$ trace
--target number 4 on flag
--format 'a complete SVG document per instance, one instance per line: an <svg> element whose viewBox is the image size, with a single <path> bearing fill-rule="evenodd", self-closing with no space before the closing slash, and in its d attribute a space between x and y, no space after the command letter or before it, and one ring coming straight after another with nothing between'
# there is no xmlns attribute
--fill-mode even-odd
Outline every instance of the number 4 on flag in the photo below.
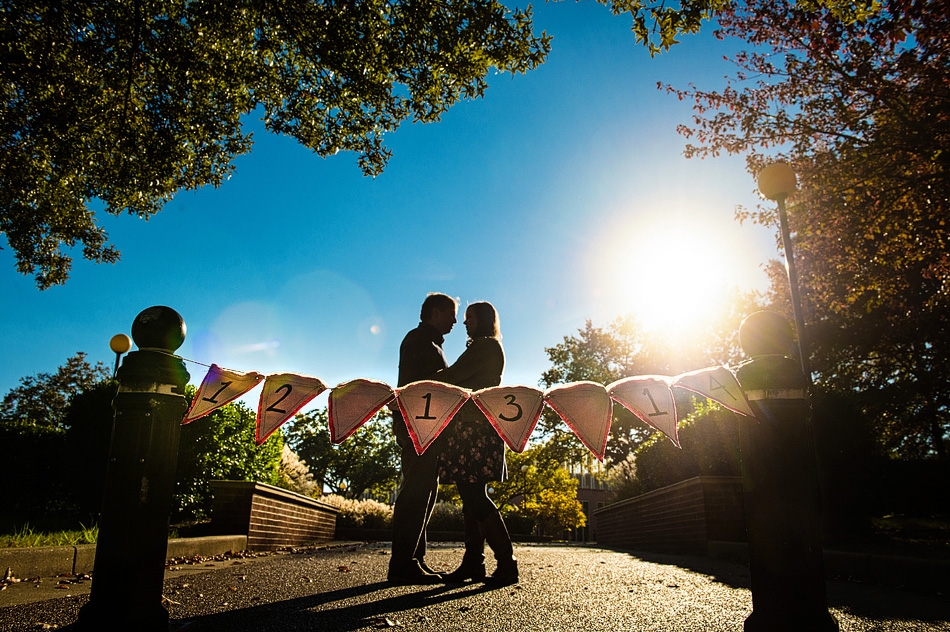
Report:
<svg viewBox="0 0 950 632"><path fill-rule="evenodd" d="M751 417L755 417L735 376L727 367L719 366L704 369L682 374L674 378L674 385L697 393L715 401L733 411Z"/></svg>

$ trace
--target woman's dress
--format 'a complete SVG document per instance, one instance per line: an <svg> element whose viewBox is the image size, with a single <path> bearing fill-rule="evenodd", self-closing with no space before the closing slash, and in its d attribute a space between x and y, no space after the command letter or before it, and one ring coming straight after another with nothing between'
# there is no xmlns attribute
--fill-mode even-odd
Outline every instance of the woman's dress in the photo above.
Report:
<svg viewBox="0 0 950 632"><path fill-rule="evenodd" d="M474 402L469 400L456 414L437 440L436 448L440 451L440 478L447 482L457 483L462 482L484 483L506 480L505 444L488 420ZM434 380L473 390L477 390L500 385L505 361L503 348L499 340L492 337L480 337L472 340L467 348L454 364L433 376Z"/></svg>

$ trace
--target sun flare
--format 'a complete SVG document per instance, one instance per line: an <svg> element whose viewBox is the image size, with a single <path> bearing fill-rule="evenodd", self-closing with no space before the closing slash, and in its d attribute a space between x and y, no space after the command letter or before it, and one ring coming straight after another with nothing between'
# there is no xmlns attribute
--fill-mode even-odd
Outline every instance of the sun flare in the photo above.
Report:
<svg viewBox="0 0 950 632"><path fill-rule="evenodd" d="M739 246L709 227L695 224L656 221L610 238L615 243L609 249L611 262L609 266L611 302L618 314L633 315L646 331L675 336L703 327L711 316L729 296L732 288L743 285Z"/></svg>

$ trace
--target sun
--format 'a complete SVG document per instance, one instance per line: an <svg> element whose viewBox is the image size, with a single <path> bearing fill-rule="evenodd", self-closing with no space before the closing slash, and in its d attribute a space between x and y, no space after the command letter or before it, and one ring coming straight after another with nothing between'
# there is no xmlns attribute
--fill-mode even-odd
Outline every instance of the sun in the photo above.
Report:
<svg viewBox="0 0 950 632"><path fill-rule="evenodd" d="M608 259L610 303L617 314L634 316L644 330L663 335L677 336L703 329L743 282L741 246L721 231L696 223L666 221L659 219L633 227L624 233L611 235Z"/></svg>

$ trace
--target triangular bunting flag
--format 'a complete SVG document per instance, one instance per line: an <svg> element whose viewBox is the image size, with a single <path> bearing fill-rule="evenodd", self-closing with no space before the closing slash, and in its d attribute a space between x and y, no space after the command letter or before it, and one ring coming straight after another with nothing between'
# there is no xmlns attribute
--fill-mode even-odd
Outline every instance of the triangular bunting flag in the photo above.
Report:
<svg viewBox="0 0 950 632"><path fill-rule="evenodd" d="M277 429L305 405L326 389L327 385L318 378L290 373L267 375L260 398L257 417L256 444L260 445Z"/></svg>
<svg viewBox="0 0 950 632"><path fill-rule="evenodd" d="M584 444L601 462L604 458L612 413L612 403L604 386L594 382L583 381L554 387L545 392L544 400L561 418Z"/></svg>
<svg viewBox="0 0 950 632"><path fill-rule="evenodd" d="M735 376L729 369L723 366L718 366L682 374L674 378L673 386L681 387L697 393L715 401L733 411L747 416L755 417Z"/></svg>
<svg viewBox="0 0 950 632"><path fill-rule="evenodd" d="M625 407L646 423L667 435L677 447L681 447L678 438L675 404L671 389L672 379L666 376L647 375L624 378L606 386L611 398Z"/></svg>
<svg viewBox="0 0 950 632"><path fill-rule="evenodd" d="M542 391L526 386L499 386L476 391L471 397L508 446L517 453L521 453L537 423L544 405Z"/></svg>
<svg viewBox="0 0 950 632"><path fill-rule="evenodd" d="M360 378L340 384L332 390L329 399L329 424L332 443L337 444L341 443L374 415L385 405L394 399L394 390L388 385L379 381Z"/></svg>
<svg viewBox="0 0 950 632"><path fill-rule="evenodd" d="M422 455L429 446L438 436L469 397L469 392L458 387L434 381L417 381L396 390L396 394L398 405L405 420L417 454Z"/></svg>
<svg viewBox="0 0 950 632"><path fill-rule="evenodd" d="M183 420L182 425L189 423L238 398L256 386L266 376L256 372L243 373L222 368L213 363L202 382L187 414Z"/></svg>

